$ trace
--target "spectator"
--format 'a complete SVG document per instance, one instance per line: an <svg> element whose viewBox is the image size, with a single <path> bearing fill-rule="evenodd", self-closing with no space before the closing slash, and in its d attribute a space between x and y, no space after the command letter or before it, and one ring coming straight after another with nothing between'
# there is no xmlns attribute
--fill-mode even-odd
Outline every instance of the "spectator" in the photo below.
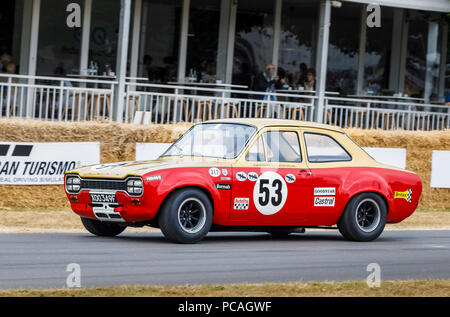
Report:
<svg viewBox="0 0 450 317"><path fill-rule="evenodd" d="M298 71L295 75L295 83L298 85L303 85L305 81L306 83L307 77L307 66L305 63L301 63L299 67L299 73Z"/></svg>
<svg viewBox="0 0 450 317"><path fill-rule="evenodd" d="M272 64L266 64L265 71L257 75L254 80L253 87L253 91L264 92L269 92L267 93L275 92L276 89L280 89L285 82L285 78L281 79L275 75L275 66ZM267 100L269 96L265 95L258 95L254 97L257 99L262 99ZM272 96L271 101L276 99Z"/></svg>
<svg viewBox="0 0 450 317"><path fill-rule="evenodd" d="M445 104L446 106L450 106L450 93L447 93L445 99Z"/></svg>
<svg viewBox="0 0 450 317"><path fill-rule="evenodd" d="M316 74L314 69L313 68L309 68L306 74L306 80L303 84L305 90L315 90L316 80L315 81Z"/></svg>

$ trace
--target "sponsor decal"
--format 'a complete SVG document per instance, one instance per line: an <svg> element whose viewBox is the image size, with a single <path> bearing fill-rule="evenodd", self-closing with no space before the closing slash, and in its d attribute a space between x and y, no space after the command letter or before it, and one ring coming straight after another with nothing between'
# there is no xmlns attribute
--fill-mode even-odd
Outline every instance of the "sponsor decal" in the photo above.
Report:
<svg viewBox="0 0 450 317"><path fill-rule="evenodd" d="M294 183L296 179L296 177L292 174L287 174L285 177L286 182L289 183Z"/></svg>
<svg viewBox="0 0 450 317"><path fill-rule="evenodd" d="M252 172L248 173L248 179L251 181L257 181L258 177L258 174L255 172Z"/></svg>
<svg viewBox="0 0 450 317"><path fill-rule="evenodd" d="M156 176L152 176L146 177L146 181L148 182L152 181L161 180L162 178L162 176L160 175L154 175Z"/></svg>
<svg viewBox="0 0 450 317"><path fill-rule="evenodd" d="M334 187L315 187L314 190L314 196L332 196L336 195L336 188Z"/></svg>
<svg viewBox="0 0 450 317"><path fill-rule="evenodd" d="M220 190L231 190L231 185L229 184L216 184L216 188Z"/></svg>
<svg viewBox="0 0 450 317"><path fill-rule="evenodd" d="M101 171L109 169L116 167L123 166L129 163L125 162L122 162L124 163L116 163L104 164L96 165L92 167L91 166L91 171Z"/></svg>
<svg viewBox="0 0 450 317"><path fill-rule="evenodd" d="M235 198L234 201L234 209L237 210L248 210L249 206L249 198Z"/></svg>
<svg viewBox="0 0 450 317"><path fill-rule="evenodd" d="M219 179L226 181L231 181L231 177L222 177Z"/></svg>
<svg viewBox="0 0 450 317"><path fill-rule="evenodd" d="M411 202L412 194L412 189L407 189L409 190L403 191L405 192L395 191L394 196L395 199L400 198L400 199L404 199L408 202Z"/></svg>
<svg viewBox="0 0 450 317"><path fill-rule="evenodd" d="M0 185L55 185L64 183L64 173L72 169L84 166L100 163L100 144L97 142L70 142L48 143L41 143L33 142L29 143L17 142L0 142Z"/></svg>
<svg viewBox="0 0 450 317"><path fill-rule="evenodd" d="M244 181L247 180L247 174L245 172L239 171L241 172L237 172L236 175L236 179L240 181Z"/></svg>
<svg viewBox="0 0 450 317"><path fill-rule="evenodd" d="M217 177L221 175L221 173L219 169L217 168L210 168L209 171L210 176L215 177Z"/></svg>
<svg viewBox="0 0 450 317"><path fill-rule="evenodd" d="M335 197L315 197L314 200L314 206L327 207L333 207L335 204Z"/></svg>
<svg viewBox="0 0 450 317"><path fill-rule="evenodd" d="M222 174L225 176L229 175L228 174L228 170L226 169L222 169Z"/></svg>
<svg viewBox="0 0 450 317"><path fill-rule="evenodd" d="M275 214L281 210L286 202L288 193L288 189L285 181L283 177L279 174L275 172L270 171L264 173L260 175L254 186L253 193L253 201L257 210L264 215L271 215Z"/></svg>

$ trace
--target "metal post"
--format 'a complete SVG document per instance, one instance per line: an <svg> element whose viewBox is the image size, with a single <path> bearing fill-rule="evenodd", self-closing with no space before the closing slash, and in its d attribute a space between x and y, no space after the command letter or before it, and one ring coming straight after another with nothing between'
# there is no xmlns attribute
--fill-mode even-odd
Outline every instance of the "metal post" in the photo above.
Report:
<svg viewBox="0 0 450 317"><path fill-rule="evenodd" d="M83 17L82 35L81 42L80 67L80 74L83 74L83 70L87 70L88 66L89 53L90 37L91 20L92 10L92 0L85 0L84 12Z"/></svg>
<svg viewBox="0 0 450 317"><path fill-rule="evenodd" d="M402 28L404 21L404 9L394 8L393 21L392 39L391 46L390 66L389 75L389 89L396 91L398 91L399 77L399 70L401 50L402 34Z"/></svg>
<svg viewBox="0 0 450 317"><path fill-rule="evenodd" d="M446 23L442 23L444 24L441 24L442 29L441 46L440 62L439 79L439 99L440 101L444 101L445 95L445 83L446 63L448 46L448 24Z"/></svg>
<svg viewBox="0 0 450 317"><path fill-rule="evenodd" d="M115 96L114 105L114 109L116 109L116 121L121 122L123 121L123 116L124 106L126 77L128 54L129 34L130 26L131 4L131 0L121 0L120 23L119 32L119 36L117 52L116 70L117 82L117 93Z"/></svg>
<svg viewBox="0 0 450 317"><path fill-rule="evenodd" d="M142 0L135 0L134 6L134 18L133 25L132 46L131 51L130 72L130 77L137 77L139 56L139 41L141 21ZM134 80L131 82L135 82Z"/></svg>
<svg viewBox="0 0 450 317"><path fill-rule="evenodd" d="M275 65L275 66L277 70L278 64L279 51L280 43L281 21L282 7L282 0L275 0L275 5L274 14L273 43L272 64Z"/></svg>
<svg viewBox="0 0 450 317"><path fill-rule="evenodd" d="M189 18L190 0L183 0L182 19L180 37L178 72L178 81L181 82L185 80L186 69L187 47L187 38L189 23Z"/></svg>
<svg viewBox="0 0 450 317"><path fill-rule="evenodd" d="M363 93L364 83L364 72L365 60L367 32L367 27L366 23L367 15L367 5L362 5L361 16L360 30L359 49L358 69L357 80L357 94L361 95Z"/></svg>
<svg viewBox="0 0 450 317"><path fill-rule="evenodd" d="M28 73L29 76L33 76L28 80L28 86L33 86L35 83L34 75L35 77L36 75L37 55L38 45L39 28L40 10L41 0L33 0L32 16L31 23L30 39L29 48ZM27 96L26 117L30 118L34 116L33 111L33 100L34 88L28 87L27 92Z"/></svg>
<svg viewBox="0 0 450 317"><path fill-rule="evenodd" d="M403 94L405 80L406 64L407 54L408 32L409 27L409 23L403 16L402 24L402 28L401 43L399 65L398 91Z"/></svg>
<svg viewBox="0 0 450 317"><path fill-rule="evenodd" d="M329 37L330 19L331 13L331 7L330 0L321 0L320 5L320 10L319 21L320 25L318 41L318 48L316 61L318 62L316 67L318 76L316 91L317 101L315 115L315 121L321 123L323 122L323 115L325 95L326 84L327 64L328 53Z"/></svg>
<svg viewBox="0 0 450 317"><path fill-rule="evenodd" d="M429 22L428 25L427 53L426 58L426 65L425 88L425 93L424 97L427 104L430 102L430 97L433 92L433 88L434 84L433 80L435 75L437 75L435 70L438 69L434 67L438 65L438 44L439 24L436 22Z"/></svg>
<svg viewBox="0 0 450 317"><path fill-rule="evenodd" d="M230 84L232 83L232 79L233 63L234 55L235 33L236 22L237 8L237 1L232 1L230 12L229 29L228 36L227 59L226 64L225 83Z"/></svg>

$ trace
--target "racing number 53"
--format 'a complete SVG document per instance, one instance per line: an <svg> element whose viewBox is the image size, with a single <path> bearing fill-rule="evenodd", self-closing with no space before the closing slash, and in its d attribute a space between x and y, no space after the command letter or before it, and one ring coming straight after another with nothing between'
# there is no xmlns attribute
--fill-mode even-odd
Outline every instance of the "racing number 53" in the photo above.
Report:
<svg viewBox="0 0 450 317"><path fill-rule="evenodd" d="M281 180L279 179L275 179L273 180L271 186L270 184L270 180L268 179L261 179L259 185L259 189L260 195L258 201L259 199L259 204L262 206L266 206L269 204L269 200L273 206L278 206L281 204L283 196L282 193L282 189L283 185ZM275 195L271 196L271 192L269 188L270 185L274 190L274 194Z"/></svg>
<svg viewBox="0 0 450 317"><path fill-rule="evenodd" d="M257 210L264 215L272 215L276 213L282 209L285 203L287 198L288 192L287 186L285 181L281 175L275 172L270 171L264 173L259 177L254 186L253 193L253 201Z"/></svg>

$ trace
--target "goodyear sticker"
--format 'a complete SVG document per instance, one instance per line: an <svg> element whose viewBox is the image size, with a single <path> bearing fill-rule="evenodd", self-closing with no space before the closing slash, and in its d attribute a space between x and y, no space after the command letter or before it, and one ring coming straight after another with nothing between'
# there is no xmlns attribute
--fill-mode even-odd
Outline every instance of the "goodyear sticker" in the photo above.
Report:
<svg viewBox="0 0 450 317"><path fill-rule="evenodd" d="M404 199L408 202L411 202L412 193L412 189L408 189L408 190L402 192L398 191L395 191L394 196L395 200L397 198Z"/></svg>

